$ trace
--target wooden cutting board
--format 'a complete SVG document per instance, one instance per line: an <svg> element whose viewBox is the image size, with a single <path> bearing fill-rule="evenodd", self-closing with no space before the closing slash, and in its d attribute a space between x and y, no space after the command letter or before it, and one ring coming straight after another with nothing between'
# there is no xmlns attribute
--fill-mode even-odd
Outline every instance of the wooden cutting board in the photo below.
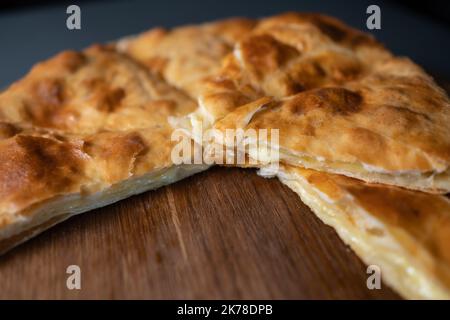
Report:
<svg viewBox="0 0 450 320"><path fill-rule="evenodd" d="M291 299L398 298L386 285L380 290L369 290L366 286L366 267L339 239L333 230L319 221L292 191L275 179L265 179L256 175L255 170L215 167L208 171L163 188L130 198L110 206L77 216L57 226L0 258L0 298L57 298L110 298L139 299L143 298L222 299ZM66 267L77 264L81 270L81 290L68 290L66 286Z"/></svg>
<svg viewBox="0 0 450 320"><path fill-rule="evenodd" d="M98 299L360 299L399 299L398 295L385 285L379 290L368 290L366 268L354 253L342 243L332 228L326 226L302 203L297 195L275 179L265 179L256 175L256 170L215 167L207 171L169 186L121 201L113 205L74 217L0 257L0 299L65 299L69 298ZM66 270L69 265L78 265L81 269L81 290L68 290L66 284L67 276Z"/></svg>

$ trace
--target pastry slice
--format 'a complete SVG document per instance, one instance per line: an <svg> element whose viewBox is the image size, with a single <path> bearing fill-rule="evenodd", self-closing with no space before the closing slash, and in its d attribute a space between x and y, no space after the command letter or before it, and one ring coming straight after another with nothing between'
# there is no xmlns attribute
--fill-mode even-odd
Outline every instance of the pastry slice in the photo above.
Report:
<svg viewBox="0 0 450 320"><path fill-rule="evenodd" d="M96 46L81 52L66 51L34 67L29 74L0 94L0 254L48 228L76 214L109 204L130 196L171 183L207 168L205 165L175 165L170 158L174 142L171 141L172 128L167 121L168 116L181 116L195 110L196 104L189 96L164 82L160 77L149 73L147 69L109 47Z"/></svg>
<svg viewBox="0 0 450 320"><path fill-rule="evenodd" d="M326 224L334 228L343 241L352 248L367 265L377 265L380 269L382 279L404 297L411 299L450 299L450 200L443 196L412 191L399 188L366 183L352 178L289 166L282 166L278 174L279 179L299 195L304 203Z"/></svg>
<svg viewBox="0 0 450 320"><path fill-rule="evenodd" d="M224 58L223 67L219 74L202 82L203 88L199 96L199 108L178 122L193 128L201 126L204 131L214 126L217 130L234 129L279 129L279 142L268 147L278 150L281 160L297 166L354 177L369 182L376 182L435 193L446 193L450 191L450 104L448 96L423 70L408 59L394 56L368 35L352 29L330 17L307 14L287 14L260 20L255 28L236 43L233 53ZM268 157L267 161L279 161Z"/></svg>
<svg viewBox="0 0 450 320"><path fill-rule="evenodd" d="M261 98L236 109L215 123L213 128L223 133L228 129L240 129L244 131L265 129L269 131L278 130L279 140L270 140L270 145L256 143L256 138L250 137L246 140L252 154L263 162L276 162L280 160L297 166L354 177L369 182L381 183L434 193L446 193L450 191L450 107L447 96L439 90L430 90L422 95L421 85L430 88L426 83L411 85L407 105L395 104L401 98L377 89L371 84L379 79L368 79L341 87L328 87L310 90L279 100L268 98ZM427 100L434 101L423 110L422 102ZM266 153L269 148L278 152ZM382 80L385 85L390 80ZM408 85L398 85L404 89ZM276 154L275 159L269 154ZM231 140L230 149L234 146Z"/></svg>

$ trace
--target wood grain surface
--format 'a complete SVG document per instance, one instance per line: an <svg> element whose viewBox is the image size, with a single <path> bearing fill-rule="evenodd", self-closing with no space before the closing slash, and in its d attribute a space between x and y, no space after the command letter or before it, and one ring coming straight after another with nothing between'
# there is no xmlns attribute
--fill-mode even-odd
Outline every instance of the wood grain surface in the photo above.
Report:
<svg viewBox="0 0 450 320"><path fill-rule="evenodd" d="M39 299L69 299L74 298L97 299L158 299L162 298L191 299L334 299L399 298L384 284L380 290L369 290L366 286L366 267L339 239L333 230L319 221L291 190L284 186L276 179L265 179L256 175L255 170L216 167L205 172L166 187L139 195L107 207L74 217L15 249L0 258L0 298ZM81 290L68 290L66 286L66 267L73 264L81 266Z"/></svg>
<svg viewBox="0 0 450 320"><path fill-rule="evenodd" d="M265 179L256 175L255 170L215 167L207 171L171 185L130 198L109 206L74 217L0 257L0 299L400 299L386 284L379 290L368 290L366 268L356 255L339 239L333 229L323 224L300 200L298 196L276 179ZM69 290L66 285L67 275L66 270L69 265L78 265L81 269L81 290ZM450 93L450 82L437 77L439 83Z"/></svg>

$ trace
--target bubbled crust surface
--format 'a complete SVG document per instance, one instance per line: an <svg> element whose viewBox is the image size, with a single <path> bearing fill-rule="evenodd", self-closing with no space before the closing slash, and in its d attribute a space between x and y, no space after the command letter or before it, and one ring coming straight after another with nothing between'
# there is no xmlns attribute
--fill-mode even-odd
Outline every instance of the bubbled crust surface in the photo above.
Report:
<svg viewBox="0 0 450 320"><path fill-rule="evenodd" d="M224 64L218 76L209 78L205 83L200 97L204 107L215 120L224 118L217 124L218 128L234 127L237 120L246 118L253 110L240 106L265 96L271 97L272 102L252 117L248 127L255 128L280 128L280 144L282 148L330 161L365 164L389 172L442 172L448 170L450 159L450 106L448 97L423 70L408 59L393 56L370 36L350 28L335 19L319 15L290 13L261 20L249 34L238 41L233 52L224 59Z"/></svg>
<svg viewBox="0 0 450 320"><path fill-rule="evenodd" d="M32 206L68 193L91 193L99 191L130 177L169 167L173 164L170 159L172 129L167 122L167 116L181 116L194 110L195 104L186 94L166 84L159 76L150 74L145 68L107 46L94 46L82 52L64 52L34 67L31 72L0 95L0 187L0 226L10 223L20 215L32 214Z"/></svg>
<svg viewBox="0 0 450 320"><path fill-rule="evenodd" d="M183 26L172 29L156 28L150 30L135 37L119 41L118 48L146 66L152 71L162 75L167 82L186 91L196 98L201 90L201 81L206 77L219 72L222 59L233 50L234 44L243 36L252 30L256 22L249 19L239 18L226 20L198 25Z"/></svg>
<svg viewBox="0 0 450 320"><path fill-rule="evenodd" d="M349 27L333 18L317 14L288 13L259 20L256 26L236 43L233 52L224 59L222 68L217 76L211 77L205 81L201 96L209 112L219 118L225 115L224 109L229 111L238 106L237 102L244 100L248 102L256 98L265 95L282 98L310 89L333 84L340 84L346 81L359 78L372 64L389 59L392 55L370 36Z"/></svg>

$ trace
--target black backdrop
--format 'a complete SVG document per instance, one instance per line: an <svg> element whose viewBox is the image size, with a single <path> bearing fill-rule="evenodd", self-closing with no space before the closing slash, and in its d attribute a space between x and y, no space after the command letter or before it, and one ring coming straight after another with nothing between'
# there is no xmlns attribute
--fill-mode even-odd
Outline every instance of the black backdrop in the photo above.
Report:
<svg viewBox="0 0 450 320"><path fill-rule="evenodd" d="M450 25L450 2L447 0L434 0L422 1L400 0L395 0L392 2L397 2L405 7L430 16L436 19L440 19ZM12 9L49 4L54 3L60 3L64 1L59 0L4 0L0 2L0 8L5 9ZM78 3L85 2L86 0L76 1ZM65 1L72 4L75 1ZM87 0L88 1L94 1L92 0Z"/></svg>
<svg viewBox="0 0 450 320"><path fill-rule="evenodd" d="M450 30L450 1L429 0L420 4L408 1L326 0L159 0L117 0L51 1L27 0L0 0L0 89L19 78L36 62L47 58L64 49L80 49L92 43L110 41L131 34L137 33L157 25L168 26L202 22L230 16L239 16L260 17L291 10L320 12L333 15L355 27L369 32L365 25L367 16L366 9L369 4L376 4L381 7L382 21L382 30L369 31L398 55L407 55L424 67L435 76L450 79L450 44L449 40ZM70 4L79 4L82 12L82 29L75 31L67 30L65 22L67 17L66 8Z"/></svg>

